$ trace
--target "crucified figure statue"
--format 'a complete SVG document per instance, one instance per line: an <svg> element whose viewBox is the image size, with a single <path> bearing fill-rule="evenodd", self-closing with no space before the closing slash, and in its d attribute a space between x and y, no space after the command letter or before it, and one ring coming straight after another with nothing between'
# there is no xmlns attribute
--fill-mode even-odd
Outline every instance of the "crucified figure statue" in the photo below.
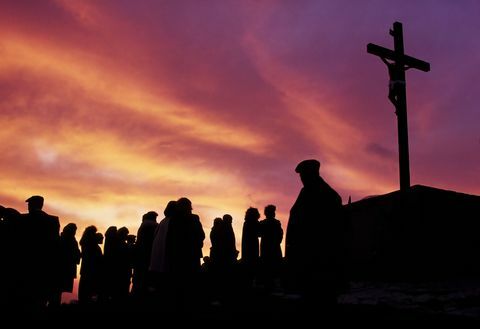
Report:
<svg viewBox="0 0 480 329"><path fill-rule="evenodd" d="M397 67L395 63L387 61L384 57L380 57L383 62L387 65L390 80L389 81L389 89L388 98L396 108L397 107L399 94L399 88L401 85L405 85L405 80L402 79L401 74L402 73ZM407 66L404 70L408 70Z"/></svg>

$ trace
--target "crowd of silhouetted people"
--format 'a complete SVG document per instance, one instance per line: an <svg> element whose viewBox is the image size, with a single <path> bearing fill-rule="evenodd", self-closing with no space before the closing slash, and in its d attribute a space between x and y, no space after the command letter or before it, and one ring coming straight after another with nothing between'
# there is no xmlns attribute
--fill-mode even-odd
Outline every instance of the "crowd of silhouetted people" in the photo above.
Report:
<svg viewBox="0 0 480 329"><path fill-rule="evenodd" d="M62 293L72 292L79 264L78 303L86 305L97 304L120 305L134 301L138 303L155 303L171 307L194 307L199 303L222 305L251 298L258 294L292 293L309 302L333 306L343 279L341 268L341 233L342 205L340 197L319 175L320 163L316 160L304 160L296 167L304 186L291 210L286 233L286 253L284 258L281 247L285 232L276 216L276 206L270 204L263 209L264 220L257 208L249 207L245 213L241 241L241 253L237 248L236 239L232 224L233 218L229 213L214 219L209 236L211 244L209 255L204 255L202 250L206 236L198 215L194 214L191 201L184 197L168 202L164 209L162 219L157 222L158 212L152 211L145 213L136 235L130 234L128 228L111 226L102 234L94 225L86 227L77 243L77 226L73 223L66 224L60 234L59 218L43 212L44 197L36 195L27 199L28 213L22 214L12 208L0 207L0 261L2 265L0 281L2 305L27 309L54 308L60 306Z"/></svg>

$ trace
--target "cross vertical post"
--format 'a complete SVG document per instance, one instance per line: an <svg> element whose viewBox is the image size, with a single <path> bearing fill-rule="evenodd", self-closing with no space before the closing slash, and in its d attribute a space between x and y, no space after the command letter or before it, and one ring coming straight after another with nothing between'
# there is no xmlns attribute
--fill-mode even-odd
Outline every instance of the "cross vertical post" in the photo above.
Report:
<svg viewBox="0 0 480 329"><path fill-rule="evenodd" d="M394 51L371 43L367 45L367 52L374 55L379 56L388 68L390 79L388 97L395 107L397 118L399 161L400 191L405 191L409 189L410 185L409 151L408 136L406 89L406 84L405 71L410 68L415 68L427 72L430 70L430 64L404 54L403 35L402 24L399 22L394 22L393 28L390 32L394 39Z"/></svg>

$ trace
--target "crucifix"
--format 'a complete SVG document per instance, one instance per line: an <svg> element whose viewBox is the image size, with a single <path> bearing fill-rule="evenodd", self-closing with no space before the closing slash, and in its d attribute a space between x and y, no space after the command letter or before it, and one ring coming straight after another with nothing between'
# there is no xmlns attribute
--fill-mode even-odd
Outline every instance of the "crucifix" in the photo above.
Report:
<svg viewBox="0 0 480 329"><path fill-rule="evenodd" d="M394 51L371 43L367 44L367 52L377 56L387 65L390 79L389 84L389 92L388 97L395 107L395 112L397 119L399 158L400 186L400 191L407 191L410 186L409 154L408 139L407 112L405 71L410 68L417 69L426 72L430 71L430 64L421 60L414 58L404 54L402 23L396 21L389 33L394 39Z"/></svg>

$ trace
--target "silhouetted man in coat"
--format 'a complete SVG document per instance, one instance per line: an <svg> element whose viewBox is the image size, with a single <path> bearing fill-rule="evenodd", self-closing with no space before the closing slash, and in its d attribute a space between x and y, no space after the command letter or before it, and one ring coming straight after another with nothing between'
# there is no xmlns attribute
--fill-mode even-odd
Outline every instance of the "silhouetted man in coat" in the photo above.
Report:
<svg viewBox="0 0 480 329"><path fill-rule="evenodd" d="M291 210L286 235L286 257L291 287L298 291L307 303L316 302L324 306L335 305L337 294L336 284L339 269L338 265L341 248L341 223L342 203L341 198L337 192L327 184L319 174L320 163L314 159L301 161L294 170L300 175L303 186L297 199Z"/></svg>
<svg viewBox="0 0 480 329"><path fill-rule="evenodd" d="M60 226L58 217L47 214L42 210L44 202L44 197L36 195L27 199L28 207L28 214L23 214L23 223L24 227L23 232L25 236L23 259L29 268L26 285L29 289L32 299L33 307L42 307L48 304L57 305L60 303L56 298L60 289L59 284L59 234Z"/></svg>

